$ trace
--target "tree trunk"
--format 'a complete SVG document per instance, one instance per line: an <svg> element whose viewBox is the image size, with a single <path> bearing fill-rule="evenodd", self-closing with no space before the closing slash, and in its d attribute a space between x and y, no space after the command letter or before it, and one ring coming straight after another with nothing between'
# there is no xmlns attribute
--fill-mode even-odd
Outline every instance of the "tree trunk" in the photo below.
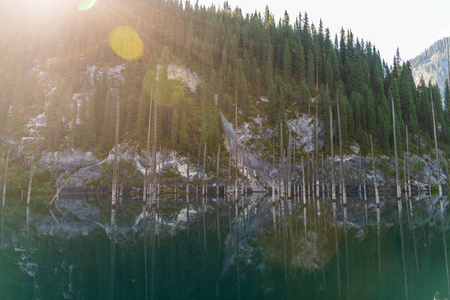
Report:
<svg viewBox="0 0 450 300"><path fill-rule="evenodd" d="M235 134L236 132L235 139L235 181L234 185L235 185L234 189L235 199L235 203L237 203L238 197L238 190L237 181L238 169L237 171L238 165L238 142L237 123L237 90L236 88L235 95Z"/></svg>
<svg viewBox="0 0 450 300"><path fill-rule="evenodd" d="M399 200L401 197L401 190L399 178L398 158L397 149L396 127L395 116L395 109L393 97L391 97L392 107L393 126L394 140L395 163L396 175L397 198Z"/></svg>
<svg viewBox="0 0 450 300"><path fill-rule="evenodd" d="M118 152L119 134L120 112L120 97L117 98L116 109L116 119L115 136L114 157L113 177L112 188L112 199L111 203L112 207L116 206L117 195L117 191L118 163Z"/></svg>
<svg viewBox="0 0 450 300"><path fill-rule="evenodd" d="M305 173L304 158L302 155L301 159L302 169L302 192L303 204L306 208L306 190Z"/></svg>
<svg viewBox="0 0 450 300"><path fill-rule="evenodd" d="M143 198L143 200L146 204L147 200L147 198L148 190L147 192L148 186L148 175L149 155L149 145L150 141L151 125L152 110L153 102L153 89L151 93L151 98L149 112L148 131L147 137L146 152L146 162L144 178Z"/></svg>
<svg viewBox="0 0 450 300"><path fill-rule="evenodd" d="M336 194L335 171L335 164L334 155L333 136L333 123L332 110L331 106L329 106L330 114L330 131L331 151L331 162L332 178L331 191L332 201L335 202L336 202Z"/></svg>
<svg viewBox="0 0 450 300"><path fill-rule="evenodd" d="M8 168L9 158L10 150L8 150L7 155L5 167L4 181L3 188L3 196L2 205L4 208L5 204L6 191L7 177Z"/></svg>
<svg viewBox="0 0 450 300"><path fill-rule="evenodd" d="M378 184L377 179L376 168L375 164L374 153L373 144L372 135L370 135L371 148L372 158L372 163L374 175L374 183L375 195L377 207L381 206L380 205L378 189Z"/></svg>
<svg viewBox="0 0 450 300"><path fill-rule="evenodd" d="M186 191L187 197L189 197L190 187L189 188L190 182L190 153L188 153L187 164L187 178Z"/></svg>
<svg viewBox="0 0 450 300"><path fill-rule="evenodd" d="M156 208L157 189L156 191L157 181L157 172L156 168L157 166L156 162L157 140L157 104L155 100L154 120L154 141L152 151L152 176L153 182L152 186L153 192L152 206Z"/></svg>
<svg viewBox="0 0 450 300"><path fill-rule="evenodd" d="M219 194L219 175L220 159L220 143L219 146L217 154L217 167L216 184L216 192L217 200L218 202Z"/></svg>
<svg viewBox="0 0 450 300"><path fill-rule="evenodd" d="M406 144L407 152L406 150L407 156L406 155L407 161L407 189L409 197L411 198L412 194L411 189L410 170L410 160L409 143L408 130L408 126L406 126Z"/></svg>
<svg viewBox="0 0 450 300"><path fill-rule="evenodd" d="M438 150L437 137L436 127L435 114L434 104L432 92L431 90L431 98L432 110L433 124L434 132L435 150L437 162L438 174L438 178L439 196L441 200L443 197L441 181L441 180L440 159Z"/></svg>
<svg viewBox="0 0 450 300"><path fill-rule="evenodd" d="M206 194L206 151L207 145L205 142L204 151L204 155L203 172L203 186L202 193L204 197Z"/></svg>
<svg viewBox="0 0 450 300"><path fill-rule="evenodd" d="M31 205L30 204L31 199L31 195L32 181L33 177L34 159L34 152L33 152L31 160L30 173L28 188L27 197L27 206Z"/></svg>
<svg viewBox="0 0 450 300"><path fill-rule="evenodd" d="M320 196L320 192L319 169L319 156L318 141L319 137L318 126L318 97L316 97L316 104L315 129L315 140L316 166L315 170L316 188L316 198L320 199L319 198Z"/></svg>
<svg viewBox="0 0 450 300"><path fill-rule="evenodd" d="M341 177L342 197L344 206L348 205L347 204L346 186L345 181L344 163L343 159L343 155L342 144L343 144L342 139L341 127L340 116L340 111L339 100L337 96L337 106L338 120L339 136L340 156L340 171Z"/></svg>

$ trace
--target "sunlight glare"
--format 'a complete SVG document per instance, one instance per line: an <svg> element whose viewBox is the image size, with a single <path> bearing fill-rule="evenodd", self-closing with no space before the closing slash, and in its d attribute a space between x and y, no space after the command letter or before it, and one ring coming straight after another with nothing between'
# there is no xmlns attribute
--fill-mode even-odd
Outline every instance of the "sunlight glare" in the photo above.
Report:
<svg viewBox="0 0 450 300"><path fill-rule="evenodd" d="M78 8L80 11L84 11L89 9L93 7L96 2L96 0L81 0L79 4Z"/></svg>
<svg viewBox="0 0 450 300"><path fill-rule="evenodd" d="M125 59L130 60L134 60L138 59L142 56L144 47L141 39L138 34L135 30L128 26L121 26L114 29L110 35L109 40L109 44L116 54Z"/></svg>

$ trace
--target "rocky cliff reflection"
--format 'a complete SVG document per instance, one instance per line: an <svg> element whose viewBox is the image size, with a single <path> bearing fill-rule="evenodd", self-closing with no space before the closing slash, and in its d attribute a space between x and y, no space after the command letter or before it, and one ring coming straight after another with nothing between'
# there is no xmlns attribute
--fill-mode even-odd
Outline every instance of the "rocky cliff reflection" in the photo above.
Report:
<svg viewBox="0 0 450 300"><path fill-rule="evenodd" d="M263 217L271 211L267 209L271 203L266 204L267 208L262 203L258 218L260 221L256 230L256 234L259 245L262 247L265 259L274 266L286 266L290 268L298 268L308 270L318 269L324 266L335 254L336 249L335 244L335 225L333 221L331 209L328 203L321 201L320 211L316 209L312 206L294 205L292 209L291 213L286 214L286 210L282 209L287 203L287 201L282 201L273 207L272 215L275 215L276 224ZM339 227L336 231L340 232Z"/></svg>
<svg viewBox="0 0 450 300"><path fill-rule="evenodd" d="M160 197L158 209L143 205L139 199L125 198L111 211L108 198L61 196L50 211L36 199L29 208L17 199L7 199L4 212L4 244L0 254L0 289L4 299L180 299L185 298L208 299L219 298L334 299L344 298L353 299L404 299L445 298L448 292L448 222L448 199L421 197L408 200L409 210L399 217L397 200L383 197L378 208L370 197L367 204L357 198L349 198L347 209L326 199L309 199L305 207L301 199L283 199L273 202L271 198L254 195L237 199L192 197L168 198Z"/></svg>

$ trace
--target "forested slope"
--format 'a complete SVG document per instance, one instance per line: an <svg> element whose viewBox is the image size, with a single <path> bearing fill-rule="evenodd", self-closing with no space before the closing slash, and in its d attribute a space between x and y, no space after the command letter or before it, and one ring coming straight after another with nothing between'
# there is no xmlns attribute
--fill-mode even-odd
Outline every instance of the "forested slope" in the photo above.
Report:
<svg viewBox="0 0 450 300"><path fill-rule="evenodd" d="M336 114L336 99L339 98L345 148L356 141L366 153L369 148L369 134L373 135L379 151L393 155L393 138L391 102L394 98L399 144L401 154L407 124L412 138L418 136L429 143L433 135L430 98L432 93L440 129L438 138L441 148L450 149L450 114L439 105L441 97L438 86L422 81L415 85L410 63L402 61L399 53L395 54L393 67L382 61L375 45L354 36L351 30L331 34L324 23L311 24L305 12L275 20L269 9L244 16L239 8L233 9L226 3L220 8L199 6L188 1L140 0L124 1L116 0L98 1L90 10L77 10L79 1L50 1L53 5L44 7L24 1L2 3L0 13L3 25L0 29L0 126L4 138L34 137L30 145L44 151L50 151L76 148L105 156L113 147L116 101L120 101L120 141L131 143L143 151L146 142L149 107L152 99L158 104L157 129L161 145L183 153L197 153L200 145L207 144L208 153L213 154L221 141L220 109L230 120L234 120L234 106L237 101L239 124L258 115L266 115L264 126L283 129L284 140L287 144L286 120L292 112L307 112L313 98L319 101L319 117L328 125L330 104ZM110 47L110 35L119 25L131 27L142 40L143 48L138 57L127 60L120 57ZM169 63L184 66L198 73L201 83L194 92L178 81L169 79L167 73ZM330 152L329 126L324 126L324 153ZM259 102L261 96L267 97L268 102ZM274 139L279 146L280 133Z"/></svg>
<svg viewBox="0 0 450 300"><path fill-rule="evenodd" d="M445 86L449 84L447 83L448 73L448 52L447 54L448 47L447 43L449 38L443 38L433 44L422 53L413 59L411 61L413 75L416 83L419 83L422 76L427 83L429 81L440 86L442 96L445 94ZM442 100L448 99L448 97L444 99Z"/></svg>

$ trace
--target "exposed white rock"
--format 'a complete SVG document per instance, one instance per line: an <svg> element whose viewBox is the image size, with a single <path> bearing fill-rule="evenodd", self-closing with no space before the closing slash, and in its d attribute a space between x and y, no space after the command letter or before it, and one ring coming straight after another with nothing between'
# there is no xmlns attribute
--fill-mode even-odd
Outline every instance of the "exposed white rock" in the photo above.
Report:
<svg viewBox="0 0 450 300"><path fill-rule="evenodd" d="M296 133L297 137L293 137L297 143L297 149L302 149L307 152L313 151L315 148L315 117L310 117L306 114L302 114L301 116L297 114L297 117L291 120L287 120L287 124L290 130ZM323 145L323 124L321 120L319 120L318 124L319 136L319 140L318 142L319 146L319 150Z"/></svg>
<svg viewBox="0 0 450 300"><path fill-rule="evenodd" d="M183 208L177 216L177 223L182 222L187 222L187 208ZM189 209L189 213L190 217L191 218L195 217L197 213L198 212L192 209Z"/></svg>
<svg viewBox="0 0 450 300"><path fill-rule="evenodd" d="M183 83L187 86L188 86L191 91L195 93L198 85L202 82L201 81L198 75L193 71L183 66L173 64L169 64L168 67L168 79L177 80L181 81ZM159 72L160 66L160 65L157 66Z"/></svg>

